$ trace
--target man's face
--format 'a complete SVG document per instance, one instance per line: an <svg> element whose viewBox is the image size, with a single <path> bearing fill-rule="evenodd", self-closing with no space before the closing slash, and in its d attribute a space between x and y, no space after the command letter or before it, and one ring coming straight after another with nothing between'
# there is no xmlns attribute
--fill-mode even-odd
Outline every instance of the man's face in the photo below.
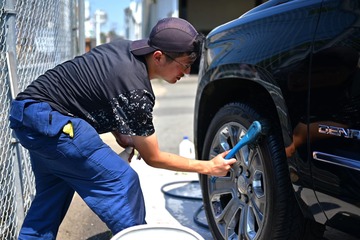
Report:
<svg viewBox="0 0 360 240"><path fill-rule="evenodd" d="M175 83L181 79L184 75L189 74L190 74L191 66L193 64L194 60L190 58L190 57L186 55L174 58L164 53L163 52L161 58L164 58L164 64L162 69L161 70L161 77L166 81L170 83Z"/></svg>

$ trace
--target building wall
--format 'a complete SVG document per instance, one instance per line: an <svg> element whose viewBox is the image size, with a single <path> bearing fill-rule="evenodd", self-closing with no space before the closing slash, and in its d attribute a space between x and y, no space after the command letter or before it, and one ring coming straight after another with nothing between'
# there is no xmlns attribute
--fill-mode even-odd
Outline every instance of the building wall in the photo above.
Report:
<svg viewBox="0 0 360 240"><path fill-rule="evenodd" d="M157 22L159 20L166 17L178 17L178 0L143 0L143 26L142 33L143 37L147 37L149 34L152 28Z"/></svg>
<svg viewBox="0 0 360 240"><path fill-rule="evenodd" d="M139 1L132 1L129 6L125 11L125 19L126 25L125 34L125 38L131 40L136 40L142 38L142 26L143 18L142 20L143 7L143 3Z"/></svg>
<svg viewBox="0 0 360 240"><path fill-rule="evenodd" d="M180 17L184 18L191 22L197 30L202 32L206 34L210 31L217 26L225 23L239 17L244 13L249 10L255 7L255 2L257 1L251 0L242 1L236 0L225 0L221 1L215 0L199 0L195 1L191 0L179 0L181 4L185 5L186 9L182 11L180 9Z"/></svg>
<svg viewBox="0 0 360 240"><path fill-rule="evenodd" d="M133 40L133 39L144 38L148 36L152 28L159 19L166 17L178 17L183 18L192 23L197 30L205 34L209 33L213 29L218 26L239 17L247 11L255 7L256 5L267 0L254 0L224 0L222 1L216 0L142 0L134 0L133 2L140 3L141 13L141 33L139 36L135 36L131 32L134 27L134 16L139 14L133 9L129 8L131 11L127 14L126 19L128 22L128 30L129 34L124 37Z"/></svg>

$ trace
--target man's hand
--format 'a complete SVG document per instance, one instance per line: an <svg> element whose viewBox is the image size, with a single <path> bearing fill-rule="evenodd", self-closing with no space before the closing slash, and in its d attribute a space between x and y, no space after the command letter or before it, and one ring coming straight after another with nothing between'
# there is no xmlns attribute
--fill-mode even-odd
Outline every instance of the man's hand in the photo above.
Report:
<svg viewBox="0 0 360 240"><path fill-rule="evenodd" d="M229 150L218 155L209 161L210 166L210 170L208 174L208 175L217 176L225 176L231 168L232 164L233 164L237 161L236 160L235 158L228 159L224 159L228 153L229 152L230 152Z"/></svg>

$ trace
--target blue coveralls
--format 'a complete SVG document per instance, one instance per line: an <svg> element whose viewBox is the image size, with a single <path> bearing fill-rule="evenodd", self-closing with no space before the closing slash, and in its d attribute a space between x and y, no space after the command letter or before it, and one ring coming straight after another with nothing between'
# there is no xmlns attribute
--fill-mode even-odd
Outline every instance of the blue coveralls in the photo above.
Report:
<svg viewBox="0 0 360 240"><path fill-rule="evenodd" d="M137 173L111 149L108 145L103 142L94 128L82 119L63 115L51 108L49 104L32 100L15 101L11 104L10 125L22 145L29 150L36 183L36 195L27 214L20 232L19 239L55 239L59 226L65 215L71 202L75 190L93 211L103 220L114 234L128 227L145 223L145 205ZM70 122L74 125L74 138L62 132L63 126Z"/></svg>

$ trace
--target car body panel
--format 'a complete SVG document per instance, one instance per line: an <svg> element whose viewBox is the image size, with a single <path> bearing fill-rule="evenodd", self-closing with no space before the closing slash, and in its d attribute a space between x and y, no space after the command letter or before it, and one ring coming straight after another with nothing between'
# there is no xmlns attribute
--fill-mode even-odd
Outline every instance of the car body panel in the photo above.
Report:
<svg viewBox="0 0 360 240"><path fill-rule="evenodd" d="M296 154L288 158L289 171L296 195L306 217L312 218L319 222L348 231L346 226L348 222L360 220L360 155L359 94L360 78L351 71L359 68L358 59L360 48L359 31L360 9L358 1L313 0L307 1L294 0L281 3L277 1L270 1L236 19L213 30L207 37L200 63L199 82L196 97L194 127L194 139L198 155L203 149L202 143L211 119L219 108L227 103L235 101L244 101L261 105L266 108L273 109L281 127L285 147L289 146L296 127L299 123L305 123L307 135L304 143L297 148ZM311 132L311 123L315 123L315 133ZM322 139L311 142L319 134ZM333 124L338 120L342 120L342 124ZM345 63L339 65L340 60ZM353 80L348 79L353 76Z"/></svg>
<svg viewBox="0 0 360 240"><path fill-rule="evenodd" d="M318 123L318 130L315 134L310 131L310 148L313 178L315 191L320 204L328 219L328 224L336 226L348 231L349 226L356 224L360 226L360 101L360 79L359 62L360 46L359 42L360 36L360 3L353 1L343 1L339 2L329 1L324 1L323 8L315 38L314 51L312 64L311 93L310 98L309 121Z"/></svg>

